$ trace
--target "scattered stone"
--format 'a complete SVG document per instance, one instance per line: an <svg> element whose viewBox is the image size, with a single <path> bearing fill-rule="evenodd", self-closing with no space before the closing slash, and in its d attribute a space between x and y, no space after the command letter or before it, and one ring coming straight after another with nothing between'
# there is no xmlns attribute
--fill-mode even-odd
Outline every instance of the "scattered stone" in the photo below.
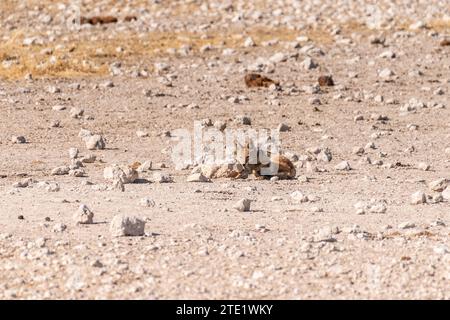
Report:
<svg viewBox="0 0 450 320"><path fill-rule="evenodd" d="M420 170L426 171L430 170L430 166L427 164L423 162L419 162L421 163L418 163L417 168Z"/></svg>
<svg viewBox="0 0 450 320"><path fill-rule="evenodd" d="M442 196L445 200L449 201L450 199L450 186L447 186L442 192Z"/></svg>
<svg viewBox="0 0 450 320"><path fill-rule="evenodd" d="M153 181L156 183L169 183L173 182L173 179L171 175L167 173L161 172L155 172L153 175Z"/></svg>
<svg viewBox="0 0 450 320"><path fill-rule="evenodd" d="M336 239L334 235L340 231L336 228L333 228L329 226L328 226L315 230L312 241L314 242L334 242L337 240Z"/></svg>
<svg viewBox="0 0 450 320"><path fill-rule="evenodd" d="M113 237L130 236L143 236L145 231L145 221L135 216L121 214L114 216L110 224L110 232Z"/></svg>
<svg viewBox="0 0 450 320"><path fill-rule="evenodd" d="M68 227L64 224L62 223L58 223L53 226L52 231L56 233L64 232L67 228Z"/></svg>
<svg viewBox="0 0 450 320"><path fill-rule="evenodd" d="M137 171L132 168L128 166L123 166L115 164L112 164L114 165L105 168L104 171L103 175L105 179L110 180L119 180L124 184L134 183L136 179L138 179L139 175Z"/></svg>
<svg viewBox="0 0 450 320"><path fill-rule="evenodd" d="M386 68L382 70L378 73L379 77L384 79L388 79L395 75L394 72L387 68Z"/></svg>
<svg viewBox="0 0 450 320"><path fill-rule="evenodd" d="M97 150L95 149L101 150L105 149L106 145L104 140L102 136L100 135L94 135L87 137L85 141L86 145L86 148L89 150Z"/></svg>
<svg viewBox="0 0 450 320"><path fill-rule="evenodd" d="M62 105L56 105L52 107L52 110L57 111L62 111L66 109L66 106Z"/></svg>
<svg viewBox="0 0 450 320"><path fill-rule="evenodd" d="M68 152L69 154L70 159L76 159L79 153L79 150L76 148L70 148Z"/></svg>
<svg viewBox="0 0 450 320"><path fill-rule="evenodd" d="M351 170L350 164L346 161L343 161L341 162L335 166L335 169L338 170L348 171Z"/></svg>
<svg viewBox="0 0 450 320"><path fill-rule="evenodd" d="M109 80L106 81L100 85L101 87L106 89L107 88L113 88L115 86L113 81Z"/></svg>
<svg viewBox="0 0 450 320"><path fill-rule="evenodd" d="M302 68L306 70L310 70L314 69L318 67L318 65L312 58L308 57L300 64Z"/></svg>
<svg viewBox="0 0 450 320"><path fill-rule="evenodd" d="M152 168L152 161L148 160L146 161L139 166L136 170L136 171L140 173L142 172L146 172L151 170Z"/></svg>
<svg viewBox="0 0 450 320"><path fill-rule="evenodd" d="M195 173L190 175L189 175L187 179L187 182L210 182L212 181L201 173Z"/></svg>
<svg viewBox="0 0 450 320"><path fill-rule="evenodd" d="M301 203L308 202L309 200L309 198L300 191L295 191L290 194L291 199L296 203Z"/></svg>
<svg viewBox="0 0 450 320"><path fill-rule="evenodd" d="M414 23L409 26L410 31L411 30L415 30L416 31L422 29L427 28L427 25L422 21L418 21Z"/></svg>
<svg viewBox="0 0 450 320"><path fill-rule="evenodd" d="M376 213L380 214L381 213L385 213L387 211L387 207L386 207L385 203L381 202L377 202L379 203L370 204L368 209L370 213Z"/></svg>
<svg viewBox="0 0 450 320"><path fill-rule="evenodd" d="M233 209L235 209L241 212L246 212L250 211L251 200L244 198L240 200L233 205Z"/></svg>
<svg viewBox="0 0 450 320"><path fill-rule="evenodd" d="M71 109L69 113L71 117L75 119L79 119L83 116L84 112L84 109L79 108L75 107Z"/></svg>
<svg viewBox="0 0 450 320"><path fill-rule="evenodd" d="M385 51L378 56L381 58L388 58L392 59L396 57L396 55L393 51L389 50Z"/></svg>
<svg viewBox="0 0 450 320"><path fill-rule="evenodd" d="M244 47L254 47L256 45L254 41L251 37L247 37L244 42Z"/></svg>
<svg viewBox="0 0 450 320"><path fill-rule="evenodd" d="M399 229L409 229L414 228L416 227L415 223L409 222L403 222L404 223L400 223L398 226Z"/></svg>
<svg viewBox="0 0 450 320"><path fill-rule="evenodd" d="M279 53L276 53L272 56L269 59L269 61L276 64L277 63L283 62L287 60L288 57L283 53L281 52L277 52Z"/></svg>
<svg viewBox="0 0 450 320"><path fill-rule="evenodd" d="M94 214L86 205L82 204L81 204L79 208L75 214L74 213L73 219L76 224L93 224L93 220Z"/></svg>
<svg viewBox="0 0 450 320"><path fill-rule="evenodd" d="M51 171L51 175L65 175L69 174L70 168L69 166L60 166L55 168Z"/></svg>
<svg viewBox="0 0 450 320"><path fill-rule="evenodd" d="M411 195L411 204L416 205L426 203L426 197L425 193L421 191L418 191Z"/></svg>
<svg viewBox="0 0 450 320"><path fill-rule="evenodd" d="M55 86L50 86L47 88L47 92L51 94L61 93L59 92L61 92L60 88L59 88Z"/></svg>
<svg viewBox="0 0 450 320"><path fill-rule="evenodd" d="M136 133L136 135L140 138L148 137L149 136L148 132L140 130L139 129Z"/></svg>

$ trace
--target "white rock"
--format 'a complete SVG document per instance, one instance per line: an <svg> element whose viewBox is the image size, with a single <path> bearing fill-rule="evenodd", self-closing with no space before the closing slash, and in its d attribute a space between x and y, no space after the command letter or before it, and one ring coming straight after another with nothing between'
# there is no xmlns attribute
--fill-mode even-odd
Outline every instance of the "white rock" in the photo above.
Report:
<svg viewBox="0 0 450 320"><path fill-rule="evenodd" d="M404 223L400 223L398 226L399 229L409 229L414 228L416 227L415 223L409 222L403 222Z"/></svg>
<svg viewBox="0 0 450 320"><path fill-rule="evenodd" d="M409 26L410 31L411 30L416 30L414 31L426 28L428 26L422 21L418 21L414 23Z"/></svg>
<svg viewBox="0 0 450 320"><path fill-rule="evenodd" d="M306 70L310 70L315 68L318 67L317 63L310 58L311 57L306 57L301 64L301 67Z"/></svg>
<svg viewBox="0 0 450 320"><path fill-rule="evenodd" d="M442 196L445 200L449 201L450 199L450 186L447 186L442 192Z"/></svg>
<svg viewBox="0 0 450 320"><path fill-rule="evenodd" d="M387 207L386 207L385 203L381 202L375 202L377 203L373 203L369 204L369 209L368 209L370 213L384 213L387 211Z"/></svg>
<svg viewBox="0 0 450 320"><path fill-rule="evenodd" d="M316 242L334 242L336 241L336 237L335 239L334 234L338 232L338 230L334 230L332 227L328 226L326 226L315 231L314 235L313 236L313 241Z"/></svg>
<svg viewBox="0 0 450 320"><path fill-rule="evenodd" d="M190 175L189 175L187 179L187 182L208 182L212 181L201 173L195 173Z"/></svg>
<svg viewBox="0 0 450 320"><path fill-rule="evenodd" d="M87 150L94 150L96 149L101 150L105 149L106 145L104 140L102 136L100 135L94 135L87 137L85 141Z"/></svg>
<svg viewBox="0 0 450 320"><path fill-rule="evenodd" d="M393 51L389 50L387 51L385 51L378 56L381 58L391 58L391 59L396 57L396 55Z"/></svg>
<svg viewBox="0 0 450 320"><path fill-rule="evenodd" d="M173 182L173 180L172 176L167 173L159 172L155 172L153 175L153 181L157 183L169 183Z"/></svg>
<svg viewBox="0 0 450 320"><path fill-rule="evenodd" d="M390 78L390 77L394 76L394 72L391 70L387 68L386 68L382 70L381 70L378 75L380 75L378 76L384 79Z"/></svg>
<svg viewBox="0 0 450 320"><path fill-rule="evenodd" d="M85 205L83 204L81 204L79 208L75 214L74 213L73 219L76 224L92 224L93 222L94 213Z"/></svg>
<svg viewBox="0 0 450 320"><path fill-rule="evenodd" d="M126 236L140 236L144 235L145 229L145 221L135 216L121 214L114 216L110 224L110 231L111 235L115 237Z"/></svg>
<svg viewBox="0 0 450 320"><path fill-rule="evenodd" d="M75 118L73 119L78 119L82 117L84 113L84 109L79 108L75 107L73 107L70 111L70 117Z"/></svg>
<svg viewBox="0 0 450 320"><path fill-rule="evenodd" d="M278 52L269 58L269 60L273 63L278 63L283 62L287 60L287 56L284 54L280 52Z"/></svg>
<svg viewBox="0 0 450 320"><path fill-rule="evenodd" d="M106 81L101 84L100 83L100 87L105 88L113 88L115 86L113 81L109 80Z"/></svg>
<svg viewBox="0 0 450 320"><path fill-rule="evenodd" d="M46 191L51 192L56 192L60 191L60 187L58 183L48 183L45 187Z"/></svg>
<svg viewBox="0 0 450 320"><path fill-rule="evenodd" d="M346 161L343 161L341 162L335 166L335 169L338 170L342 170L346 171L351 170L350 164Z"/></svg>
<svg viewBox="0 0 450 320"><path fill-rule="evenodd" d="M65 166L55 167L51 172L51 175L65 175L69 174L70 168L71 167Z"/></svg>
<svg viewBox="0 0 450 320"><path fill-rule="evenodd" d="M420 204L426 203L426 197L425 193L421 191L418 191L411 195L411 204L415 205Z"/></svg>
<svg viewBox="0 0 450 320"><path fill-rule="evenodd" d="M80 129L79 134L78 132L78 137L84 140L85 139L91 136L92 136L92 135L91 131L90 131L86 129Z"/></svg>
<svg viewBox="0 0 450 320"><path fill-rule="evenodd" d="M59 93L61 92L60 88L54 86L50 86L47 88L47 92L52 94Z"/></svg>
<svg viewBox="0 0 450 320"><path fill-rule="evenodd" d="M241 212L245 212L250 211L250 208L251 200L247 199L248 198L244 198L240 200L233 205L233 208Z"/></svg>
<svg viewBox="0 0 450 320"><path fill-rule="evenodd" d="M430 166L427 164L423 162L421 162L417 164L417 168L420 170L427 171L430 169Z"/></svg>
<svg viewBox="0 0 450 320"><path fill-rule="evenodd" d="M118 180L122 181L122 183L126 184L133 183L139 176L137 171L127 166L122 166L115 164L113 165L105 168L104 170L104 174L103 175L105 179L110 180Z"/></svg>
<svg viewBox="0 0 450 320"><path fill-rule="evenodd" d="M255 42L254 41L251 37L247 37L244 42L244 47L253 47L255 46Z"/></svg>
<svg viewBox="0 0 450 320"><path fill-rule="evenodd" d="M327 147L319 152L317 156L317 160L319 160L325 162L330 162L332 160L332 156L331 152Z"/></svg>
<svg viewBox="0 0 450 320"><path fill-rule="evenodd" d="M147 137L149 136L148 132L140 130L139 129L136 133L137 136L141 138Z"/></svg>
<svg viewBox="0 0 450 320"><path fill-rule="evenodd" d="M77 148L70 148L68 152L69 154L70 159L76 159L78 155L79 151Z"/></svg>
<svg viewBox="0 0 450 320"><path fill-rule="evenodd" d="M62 111L66 109L66 106L62 105L56 105L52 107L52 110L57 111Z"/></svg>
<svg viewBox="0 0 450 320"><path fill-rule="evenodd" d="M58 223L54 225L52 229L53 232L62 232L66 230L67 228L68 227L64 224L62 223Z"/></svg>
<svg viewBox="0 0 450 320"><path fill-rule="evenodd" d="M308 202L309 200L307 196L305 195L300 191L295 191L291 193L290 196L293 201L297 203L301 203Z"/></svg>
<svg viewBox="0 0 450 320"><path fill-rule="evenodd" d="M151 170L152 166L152 161L148 160L143 163L137 168L137 172L145 172Z"/></svg>

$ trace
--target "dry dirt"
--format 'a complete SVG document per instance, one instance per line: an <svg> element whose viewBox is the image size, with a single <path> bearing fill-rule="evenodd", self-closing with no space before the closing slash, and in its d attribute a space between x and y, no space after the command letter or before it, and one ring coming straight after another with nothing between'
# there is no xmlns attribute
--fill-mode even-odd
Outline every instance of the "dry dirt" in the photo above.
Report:
<svg viewBox="0 0 450 320"><path fill-rule="evenodd" d="M100 1L81 1L81 16L107 15L119 18L117 23L72 28L70 1L1 0L0 5L0 299L346 299L450 299L450 189L431 190L429 183L442 178L450 180L450 47L442 41L450 38L450 7L447 1L309 1ZM165 134L181 127L192 131L195 120L225 121L228 128L247 128L234 119L243 114L251 118L251 129L277 128L281 122L291 127L281 134L283 151L294 161L298 176L292 180L214 179L210 183L185 182L194 166L178 171L171 159L172 139ZM152 169L140 174L138 183L126 184L124 193L113 188L103 176L104 168L113 164L125 165L152 160ZM138 216L146 220L145 235L136 237L112 237L108 228L113 217L118 213ZM70 164L69 148L79 148L79 157L94 153L96 162L83 164L84 177L50 175L54 168ZM82 127L105 137L106 149L90 151L78 135ZM253 71L279 82L279 87L246 88L244 76ZM76 225L71 217L83 203L94 212L94 224ZM252 200L250 212L237 211L232 206L243 197ZM318 76L332 75L335 86L316 88ZM173 183L153 182L155 172L171 174ZM427 203L412 204L412 194L424 191ZM328 148L333 158L328 162L313 151ZM85 110L79 118L70 117L72 107ZM155 206L142 207L141 198L153 199ZM314 69L305 68L308 56L318 65ZM12 136L25 136L26 143L13 143ZM28 187L19 187L16 183L30 178ZM50 192L46 186L58 184L59 191ZM346 160L352 170L337 170L341 167ZM122 21L133 14L138 21ZM136 131L145 131L149 136L139 137ZM65 106L65 110L54 110L54 106Z"/></svg>

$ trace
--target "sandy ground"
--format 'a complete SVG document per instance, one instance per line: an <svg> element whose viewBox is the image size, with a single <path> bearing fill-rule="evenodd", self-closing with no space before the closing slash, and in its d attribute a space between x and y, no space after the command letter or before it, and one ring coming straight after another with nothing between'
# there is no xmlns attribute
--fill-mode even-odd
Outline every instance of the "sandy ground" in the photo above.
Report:
<svg viewBox="0 0 450 320"><path fill-rule="evenodd" d="M69 1L19 1L5 0L0 6L0 91L0 298L7 299L343 299L450 299L450 189L429 186L438 179L450 179L450 110L450 46L444 44L450 33L450 9L446 1L368 4L363 1L267 1L222 3L218 1L131 1L119 4L114 1L82 1L81 16L112 15L120 21L106 25L83 25L80 30L71 30L65 19L70 16ZM179 171L171 160L172 139L165 134L181 127L192 131L195 120L225 121L228 128L246 128L235 119L243 114L251 118L251 129L276 128L283 122L291 129L281 133L282 149L298 169L295 180L272 180L218 178L206 183L186 181L194 166ZM152 169L140 173L138 183L126 184L124 193L113 188L103 176L103 169L114 164L126 165L152 160ZM134 237L112 237L108 226L116 214L134 215L146 220L145 235ZM83 164L84 177L51 175L54 168L71 164L68 149L79 148L79 158L94 153L96 162ZM280 82L279 88L247 88L243 77L253 71ZM103 136L107 144L104 150L88 150L79 133L82 128ZM94 224L77 225L72 217L82 203L94 212ZM232 206L243 197L252 200L250 212L237 211ZM317 88L317 78L322 75L332 75L335 86ZM173 183L154 183L154 173L167 173L173 177ZM329 148L332 160L325 161L313 151ZM413 193L424 192L425 203L412 204ZM155 206L142 207L141 198L153 199ZM72 108L84 109L83 116L72 118ZM317 64L317 68L304 68L307 57ZM337 170L342 161L347 161L352 170ZM12 136L25 136L26 143L14 143ZM16 185L25 178L30 182L25 188ZM134 15L138 21L124 22L124 17ZM295 192L306 196L299 202ZM149 134L139 138L137 130Z"/></svg>

